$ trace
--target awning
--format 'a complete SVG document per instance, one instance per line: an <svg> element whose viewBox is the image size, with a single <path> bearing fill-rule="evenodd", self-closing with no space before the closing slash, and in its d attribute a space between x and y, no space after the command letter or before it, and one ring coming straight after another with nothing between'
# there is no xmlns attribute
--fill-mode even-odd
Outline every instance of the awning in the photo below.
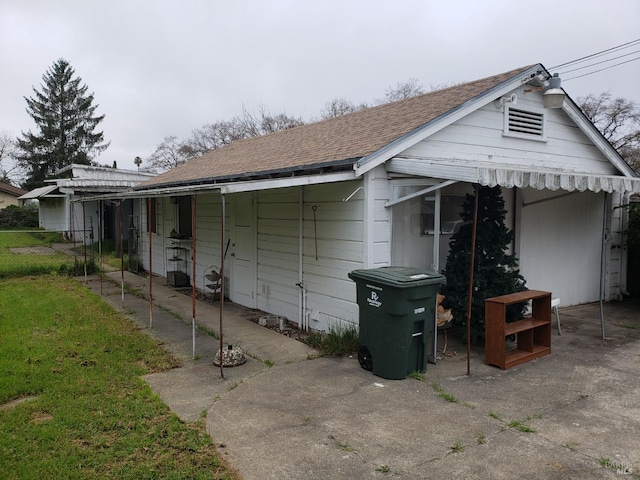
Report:
<svg viewBox="0 0 640 480"><path fill-rule="evenodd" d="M35 199L41 198L45 196L58 188L58 185L49 185L51 186L40 187L33 190L17 198L20 200L24 200Z"/></svg>
<svg viewBox="0 0 640 480"><path fill-rule="evenodd" d="M491 166L484 164L475 165L468 162L439 161L411 158L400 158L396 157L388 163L387 170L396 173L475 183L485 186L501 186L507 188L524 188L529 187L540 190L546 189L551 190L606 192L610 193L614 192L635 194L640 193L640 178L620 175L605 175L554 170L526 170L511 167Z"/></svg>

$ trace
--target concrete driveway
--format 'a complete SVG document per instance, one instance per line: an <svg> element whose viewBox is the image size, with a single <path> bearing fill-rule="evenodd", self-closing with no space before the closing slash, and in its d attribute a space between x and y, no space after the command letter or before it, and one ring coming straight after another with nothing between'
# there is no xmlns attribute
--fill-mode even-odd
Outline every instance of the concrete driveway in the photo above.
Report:
<svg viewBox="0 0 640 480"><path fill-rule="evenodd" d="M222 456L246 479L366 479L370 478L427 479L511 479L516 477L538 479L640 478L640 304L605 304L606 340L601 338L598 304L560 309L563 334L552 333L552 354L505 371L485 365L482 346L472 349L470 377L466 375L466 350L451 333L446 354L435 365L429 365L423 379L384 380L361 368L355 358L313 358L313 351L299 342L256 325L246 318L257 313L229 304L224 308L225 341L240 346L252 356L244 366L224 369L224 379L211 363L218 341L200 331L196 332L197 360L191 356L191 298L162 286L153 286L156 308L153 328L149 329L149 303L134 295L128 295L123 308L119 290L111 284L103 292L103 298L124 311L185 361L181 368L145 377L151 386L180 417L189 422L206 415L207 427ZM197 323L209 331L216 331L217 306L199 302ZM126 274L126 282L144 297L144 279ZM86 284L96 292L99 284L94 279Z"/></svg>

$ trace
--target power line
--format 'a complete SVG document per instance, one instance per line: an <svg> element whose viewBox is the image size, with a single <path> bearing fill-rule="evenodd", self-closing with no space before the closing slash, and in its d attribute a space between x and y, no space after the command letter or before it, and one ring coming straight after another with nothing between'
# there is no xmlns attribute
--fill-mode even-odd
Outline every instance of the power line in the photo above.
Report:
<svg viewBox="0 0 640 480"><path fill-rule="evenodd" d="M577 63L579 63L598 56L602 56L602 55L615 50L626 48L630 46L635 44L640 43L640 38L623 44L618 45L596 53L592 54L561 64L554 66L550 68L551 70Z"/></svg>
<svg viewBox="0 0 640 480"><path fill-rule="evenodd" d="M626 61L613 65L609 66L590 72L580 75L566 79L563 78L562 81L564 82L596 73L621 65L629 63L633 61L640 60L640 57L635 57L637 58L630 59Z"/></svg>
<svg viewBox="0 0 640 480"><path fill-rule="evenodd" d="M639 53L640 53L640 49L632 52L628 53L622 55L598 62L593 63L589 65L584 66L575 68L570 70L560 70L560 74L562 75L568 73L580 70L587 68L616 60L625 57Z"/></svg>

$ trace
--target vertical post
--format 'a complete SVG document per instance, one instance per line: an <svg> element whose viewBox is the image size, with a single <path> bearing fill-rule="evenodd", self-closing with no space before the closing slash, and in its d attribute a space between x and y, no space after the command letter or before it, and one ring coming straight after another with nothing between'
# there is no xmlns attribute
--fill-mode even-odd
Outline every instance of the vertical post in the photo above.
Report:
<svg viewBox="0 0 640 480"><path fill-rule="evenodd" d="M197 274L196 265L196 234L197 230L196 225L196 208L197 204L195 195L192 195L191 199L192 205L192 355L195 360L196 354L196 302L196 272Z"/></svg>
<svg viewBox="0 0 640 480"><path fill-rule="evenodd" d="M221 192L221 205L222 209L221 220L221 266L220 273L221 277L220 282L220 299L219 322L220 339L219 343L220 365L220 370L221 378L224 378L223 363L223 308L224 302L225 280L224 270L225 266L224 264L225 256L224 246L225 236L225 219L226 215L225 194Z"/></svg>
<svg viewBox="0 0 640 480"><path fill-rule="evenodd" d="M119 216L119 236L120 242L119 249L121 264L121 297L122 307L124 308L125 289L124 286L124 263L123 240L123 218L122 208L123 200L119 200L117 206L118 204Z"/></svg>
<svg viewBox="0 0 640 480"><path fill-rule="evenodd" d="M470 259L469 280L467 315L467 375L470 376L470 354L472 307L474 275L475 262L476 236L478 217L479 191L479 184L474 184L475 194L472 233Z"/></svg>
<svg viewBox="0 0 640 480"><path fill-rule="evenodd" d="M102 296L103 290L103 266L102 249L103 227L103 201L99 199L98 204L98 227L99 261L99 265L100 293Z"/></svg>
<svg viewBox="0 0 640 480"><path fill-rule="evenodd" d="M599 287L600 292L599 299L600 314L601 332L601 336L604 341L605 338L605 330L604 319L603 302L605 283L606 267L605 269L606 261L607 229L607 214L608 196L606 192L604 193L603 210L602 239L601 246L600 278L600 283Z"/></svg>
<svg viewBox="0 0 640 480"><path fill-rule="evenodd" d="M86 203L82 201L82 207L83 221L82 223L83 227L82 231L83 239L83 247L84 267L84 278L85 284L87 281L87 257L86 234Z"/></svg>
<svg viewBox="0 0 640 480"><path fill-rule="evenodd" d="M148 227L149 253L149 328L152 328L153 320L153 302L152 287L153 283L152 256L152 216L154 213L152 210L152 200L150 196L147 200L147 221Z"/></svg>

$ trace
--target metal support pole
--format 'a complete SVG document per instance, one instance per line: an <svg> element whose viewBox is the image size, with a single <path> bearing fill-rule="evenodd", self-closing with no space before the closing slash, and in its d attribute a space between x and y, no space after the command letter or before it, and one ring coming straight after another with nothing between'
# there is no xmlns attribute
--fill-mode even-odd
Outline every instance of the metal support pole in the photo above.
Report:
<svg viewBox="0 0 640 480"><path fill-rule="evenodd" d="M192 195L191 199L192 205L192 355L195 360L196 354L196 277L196 234L197 230L196 225L196 196Z"/></svg>
<svg viewBox="0 0 640 480"><path fill-rule="evenodd" d="M149 328L152 328L153 322L153 302L152 287L153 283L152 264L152 216L154 213L152 210L152 199L149 197L147 200L147 219L148 229L149 251Z"/></svg>
<svg viewBox="0 0 640 480"><path fill-rule="evenodd" d="M470 376L470 353L471 331L472 309L473 288L474 278L475 257L476 243L476 236L478 217L479 191L479 184L474 184L475 193L474 208L470 258L469 279L467 314L467 375Z"/></svg>
<svg viewBox="0 0 640 480"><path fill-rule="evenodd" d="M220 273L221 277L220 282L220 299L219 322L220 340L219 344L220 362L220 370L221 378L224 378L223 363L223 310L224 302L225 280L224 270L225 266L224 264L225 256L224 246L225 240L225 219L226 213L225 194L221 192L221 205L222 209L221 220L221 264Z"/></svg>

